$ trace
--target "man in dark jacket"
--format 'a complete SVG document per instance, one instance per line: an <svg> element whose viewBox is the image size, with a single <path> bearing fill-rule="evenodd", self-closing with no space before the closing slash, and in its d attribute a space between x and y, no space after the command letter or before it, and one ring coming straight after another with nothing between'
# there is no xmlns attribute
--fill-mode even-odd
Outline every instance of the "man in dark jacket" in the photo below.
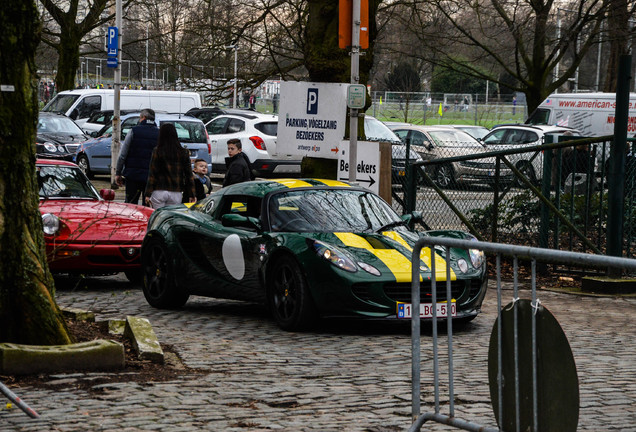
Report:
<svg viewBox="0 0 636 432"><path fill-rule="evenodd" d="M230 156L225 159L227 169L223 184L223 187L240 182L254 180L251 171L249 158L242 152L242 145L239 139L231 139L227 141L228 155Z"/></svg>
<svg viewBox="0 0 636 432"><path fill-rule="evenodd" d="M158 143L159 129L155 123L155 112L151 109L145 109L141 111L138 124L131 129L122 145L116 167L116 183L120 186L124 186L124 177L126 187L125 202L137 204L140 196L142 197L142 205L145 205L145 192L149 169L150 162L153 150Z"/></svg>

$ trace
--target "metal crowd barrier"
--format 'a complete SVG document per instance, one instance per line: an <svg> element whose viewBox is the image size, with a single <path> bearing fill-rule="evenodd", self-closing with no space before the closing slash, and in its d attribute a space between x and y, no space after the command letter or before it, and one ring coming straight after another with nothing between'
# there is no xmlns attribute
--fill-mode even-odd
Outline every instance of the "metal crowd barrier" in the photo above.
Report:
<svg viewBox="0 0 636 432"><path fill-rule="evenodd" d="M567 264L588 267L608 268L636 271L636 259L615 257L495 243L434 237L422 237L415 245L412 257L412 312L411 321L412 343L412 423L408 431L419 431L428 420L469 431L482 432L498 432L506 430L501 425L505 415L512 419L516 431L520 432L519 359L518 346L519 342L517 314L518 296L518 258L531 260L531 305L534 312L531 320L532 374L532 407L531 426L524 430L538 432L537 349L537 322L535 316L540 304L536 289L536 261L543 261L558 264ZM421 378L420 315L416 312L420 310L419 265L421 249L425 247L431 248L431 256L435 246L445 247L446 261L450 262L450 248L475 249L490 253L496 254L498 323L497 332L497 401L496 412L500 428L485 427L456 417L454 403L453 346L453 329L451 313L447 313L448 361L448 389L449 395L448 414L442 414L440 408L440 384L439 365L436 279L432 278L431 295L434 390L434 412L421 413ZM513 256L514 268L513 307L514 317L514 387L515 395L515 413L504 413L504 407L502 369L502 315L501 256ZM450 266L447 266L446 299L451 299ZM431 273L435 274L435 260L431 259Z"/></svg>

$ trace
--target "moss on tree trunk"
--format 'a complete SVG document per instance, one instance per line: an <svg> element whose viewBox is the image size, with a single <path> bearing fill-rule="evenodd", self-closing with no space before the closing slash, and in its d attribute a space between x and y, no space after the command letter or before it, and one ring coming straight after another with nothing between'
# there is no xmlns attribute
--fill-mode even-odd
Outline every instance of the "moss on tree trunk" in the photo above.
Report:
<svg viewBox="0 0 636 432"><path fill-rule="evenodd" d="M34 57L40 34L39 14L33 0L6 2L0 10L0 45L2 52L0 59L0 82L3 86L0 96L0 342L12 342L28 344L66 344L72 342L68 334L64 320L54 298L54 284L46 262L35 170L35 128L38 112L36 68Z"/></svg>

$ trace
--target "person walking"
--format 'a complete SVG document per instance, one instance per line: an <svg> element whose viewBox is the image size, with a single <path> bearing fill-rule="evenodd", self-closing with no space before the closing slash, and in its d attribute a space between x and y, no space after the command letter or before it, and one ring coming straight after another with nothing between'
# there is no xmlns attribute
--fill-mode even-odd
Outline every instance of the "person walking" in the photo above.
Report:
<svg viewBox="0 0 636 432"><path fill-rule="evenodd" d="M235 138L227 141L228 156L225 160L227 169L223 183L223 187L233 184L255 179L250 168L251 164L248 157L242 151L242 145L240 140Z"/></svg>
<svg viewBox="0 0 636 432"><path fill-rule="evenodd" d="M147 184L145 189L146 203L157 209L169 205L179 204L183 201L190 202L196 202L195 189L190 160L189 151L181 146L174 124L166 123L160 127L158 142L152 153Z"/></svg>
<svg viewBox="0 0 636 432"><path fill-rule="evenodd" d="M157 144L159 134L159 130L155 122L155 112L151 109L143 109L140 114L139 123L133 127L127 135L121 148L116 167L116 184L120 186L126 186L125 198L125 202L138 204L140 194L142 198L141 204L145 206L145 192L148 175L150 161L153 150Z"/></svg>

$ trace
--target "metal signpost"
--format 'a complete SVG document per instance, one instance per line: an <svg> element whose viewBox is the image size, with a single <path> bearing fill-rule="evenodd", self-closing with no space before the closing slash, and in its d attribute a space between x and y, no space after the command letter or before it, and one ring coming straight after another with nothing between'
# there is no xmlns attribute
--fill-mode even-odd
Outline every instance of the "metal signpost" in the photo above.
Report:
<svg viewBox="0 0 636 432"><path fill-rule="evenodd" d="M116 23L115 27L108 27L108 45L107 50L108 58L107 67L114 67L114 109L112 122L113 126L111 153L111 186L116 189L115 177L117 158L118 160L121 143L121 128L120 107L121 85L121 42L120 31L122 27L122 5L121 0L116 0L116 14L115 19Z"/></svg>

